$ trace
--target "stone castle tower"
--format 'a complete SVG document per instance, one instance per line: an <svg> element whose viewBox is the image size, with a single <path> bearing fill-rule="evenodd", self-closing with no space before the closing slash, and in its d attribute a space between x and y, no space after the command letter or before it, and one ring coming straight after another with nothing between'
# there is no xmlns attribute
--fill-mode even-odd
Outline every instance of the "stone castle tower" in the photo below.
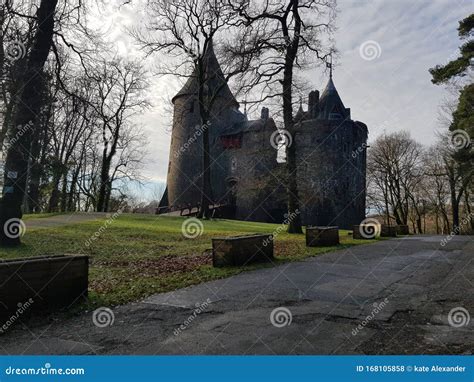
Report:
<svg viewBox="0 0 474 382"><path fill-rule="evenodd" d="M351 120L350 109L345 107L334 85L331 74L328 84L320 96L318 91L313 91L309 94L307 112L301 105L295 117L296 130L295 139L298 166L297 176L302 222L306 225L337 225L348 228L361 222L365 218L366 156L367 128L364 123ZM285 165L277 161L278 152L271 143L278 129L267 108L263 108L259 120L248 120L247 116L239 111L239 105L225 81L211 44L205 55L206 67L207 91L216 95L209 126L210 143L212 199L216 206L225 206L223 216L229 218L267 222L282 222L286 213ZM184 86L173 99L174 112L170 156L167 179L167 189L160 205L170 211L197 205L200 201L202 162L202 130L197 102L197 74L193 73Z"/></svg>

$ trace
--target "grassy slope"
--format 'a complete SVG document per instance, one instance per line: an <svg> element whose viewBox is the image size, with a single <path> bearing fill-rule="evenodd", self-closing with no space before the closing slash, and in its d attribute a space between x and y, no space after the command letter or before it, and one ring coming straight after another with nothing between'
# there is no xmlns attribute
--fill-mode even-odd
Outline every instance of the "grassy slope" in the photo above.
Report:
<svg viewBox="0 0 474 382"><path fill-rule="evenodd" d="M204 221L204 233L196 239L185 239L181 232L181 226L185 219L176 217L158 217L151 215L130 215L124 214L109 223L106 228L104 224L106 220L82 223L55 228L30 228L22 240L22 247L11 249L0 249L0 259L26 257L49 254L86 254L91 255L90 284L92 305L111 305L134 301L154 293L168 291L205 281L229 276L242 272L244 268L225 268L217 269L207 264L200 263L193 260L210 252L212 237L253 233L271 233L277 229L280 225L226 220ZM303 235L289 235L284 232L277 235L275 242L276 263L298 260L342 247L371 242L367 240L354 240L344 231L340 231L341 246L324 248L306 248ZM192 256L189 262L197 264L190 269L162 271L162 262L173 263L173 256ZM89 246L85 244L102 226L101 233ZM245 270L258 268L263 265L246 267Z"/></svg>

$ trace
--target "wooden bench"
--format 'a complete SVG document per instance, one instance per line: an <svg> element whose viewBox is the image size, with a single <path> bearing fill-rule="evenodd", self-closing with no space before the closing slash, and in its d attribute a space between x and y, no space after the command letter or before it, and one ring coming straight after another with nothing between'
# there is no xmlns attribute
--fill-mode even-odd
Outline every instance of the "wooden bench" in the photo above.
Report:
<svg viewBox="0 0 474 382"><path fill-rule="evenodd" d="M274 257L273 234L257 234L243 236L216 238L212 239L213 267L240 266L255 263L271 262Z"/></svg>
<svg viewBox="0 0 474 382"><path fill-rule="evenodd" d="M339 244L339 230L337 226L317 226L313 227L306 227L306 246L310 247L325 246L334 246Z"/></svg>
<svg viewBox="0 0 474 382"><path fill-rule="evenodd" d="M8 260L0 260L0 316L7 316L17 311L18 307L29 300L31 307L27 310L42 311L50 311L69 307L73 303L87 298L88 290L88 256L60 255L56 256L46 256Z"/></svg>

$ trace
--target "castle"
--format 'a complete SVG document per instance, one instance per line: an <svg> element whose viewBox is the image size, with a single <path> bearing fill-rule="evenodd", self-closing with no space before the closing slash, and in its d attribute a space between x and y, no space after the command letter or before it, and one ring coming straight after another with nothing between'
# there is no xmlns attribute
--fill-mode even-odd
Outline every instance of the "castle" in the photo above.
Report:
<svg viewBox="0 0 474 382"><path fill-rule="evenodd" d="M239 112L239 105L226 82L211 44L205 55L206 96L215 98L208 126L201 126L197 93L198 85L196 72L192 74L184 86L173 98L174 112L166 192L159 206L169 211L199 205L201 196L202 152L202 130L208 128L210 149L212 199L215 206L226 207L220 209L221 216L232 219L282 223L287 215L287 195L284 180L286 176L285 163L276 160L279 153L274 143L279 131L267 108L263 108L259 120L249 120L245 113ZM310 92L306 112L301 105L295 116L295 128L294 143L297 153L297 180L301 219L304 225L337 225L344 229L360 223L365 218L366 178L366 147L368 131L364 123L352 120L350 109L345 107L334 85L331 74L328 84L320 96L318 90Z"/></svg>

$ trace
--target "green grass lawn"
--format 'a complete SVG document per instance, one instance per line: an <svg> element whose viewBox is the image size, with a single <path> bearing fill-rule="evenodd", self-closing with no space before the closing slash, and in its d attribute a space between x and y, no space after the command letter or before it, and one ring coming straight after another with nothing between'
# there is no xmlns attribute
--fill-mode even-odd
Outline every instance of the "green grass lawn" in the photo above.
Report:
<svg viewBox="0 0 474 382"><path fill-rule="evenodd" d="M168 291L202 282L234 275L242 271L270 265L261 265L232 268L213 268L210 262L211 238L215 237L254 233L273 233L280 225L226 220L204 221L204 232L196 239L187 239L182 234L181 228L185 218L144 215L122 214L104 228L106 220L80 223L54 228L29 228L22 239L23 244L19 248L0 249L0 259L7 259L52 254L90 254L90 294L92 306L109 306L138 300L155 293ZM374 240L354 240L348 231L340 231L341 245L337 247L313 248L306 248L304 235L290 235L285 232L278 234L275 239L276 263L299 260L344 247L372 242ZM89 240L100 230L95 240Z"/></svg>

